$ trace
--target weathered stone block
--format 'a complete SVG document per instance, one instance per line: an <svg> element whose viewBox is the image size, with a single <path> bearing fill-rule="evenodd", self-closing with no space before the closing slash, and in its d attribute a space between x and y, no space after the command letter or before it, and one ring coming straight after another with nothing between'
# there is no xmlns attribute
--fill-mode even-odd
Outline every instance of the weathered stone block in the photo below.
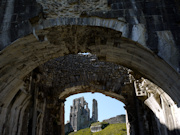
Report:
<svg viewBox="0 0 180 135"><path fill-rule="evenodd" d="M109 123L105 122L96 122L98 123L93 123L90 127L92 133L101 131L103 129L109 125Z"/></svg>

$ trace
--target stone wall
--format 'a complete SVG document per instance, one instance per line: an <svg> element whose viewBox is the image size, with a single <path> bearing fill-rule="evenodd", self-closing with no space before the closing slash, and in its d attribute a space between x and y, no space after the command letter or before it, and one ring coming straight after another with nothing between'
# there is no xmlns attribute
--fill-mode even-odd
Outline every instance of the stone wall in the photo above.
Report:
<svg viewBox="0 0 180 135"><path fill-rule="evenodd" d="M138 42L143 45L147 47L171 65L175 70L179 71L179 47L180 49L179 42L179 21L180 19L178 2L170 0L162 1L164 0L152 1L145 1L141 0L135 1L131 0L121 1L107 0L87 1L85 0L81 1L77 0L69 1L60 0L56 1L50 0L40 1L42 0L34 1L28 1L28 2L17 0L3 0L1 3L1 8L3 12L1 13L0 17L3 18L1 24L1 33L0 37L1 41L1 50L14 41L19 38L29 34L33 32L33 28L34 24L42 24L42 22L50 20L50 22L52 18L70 18L73 25L73 18L93 18L95 17L120 21L126 24L125 30L118 28L123 32L123 36L124 36ZM58 23L55 19L54 23ZM83 25L83 21L80 25Z"/></svg>
<svg viewBox="0 0 180 135"><path fill-rule="evenodd" d="M65 135L69 134L69 133L74 131L70 123L66 123L68 124L65 124Z"/></svg>
<svg viewBox="0 0 180 135"><path fill-rule="evenodd" d="M55 1L38 1L32 0L28 1L20 0L0 0L0 7L0 85L0 134L4 135L13 134L63 134L64 123L63 119L64 111L63 109L65 97L75 93L87 91L97 91L118 99L125 103L128 116L127 125L129 134L161 134L165 135L170 134L179 134L180 120L179 121L180 91L180 77L179 73L180 63L179 47L180 33L179 19L180 14L179 9L180 2L176 0L123 0L119 1L115 0L91 0L89 3L85 0L81 0L65 1L61 0ZM51 59L64 56L70 54L76 54L79 52L90 52L97 55L100 60L113 62L105 68L106 63L102 64L103 68L97 67L92 62L90 66L98 68L98 72L93 68L86 70L85 75L81 72L81 67L74 71L73 75L69 75L72 71L68 65L60 70L63 74L57 71L58 68L49 68L56 62L40 66ZM121 64L129 68L134 71L132 75L124 68L117 69L112 63ZM149 79L152 82L144 81L142 77ZM77 63L86 69L89 69L87 66ZM67 77L67 82L63 81L63 76ZM131 79L129 76L133 76L135 80ZM116 70L120 74L115 74ZM95 77L91 74L95 72ZM62 75L61 79L57 78ZM152 111L148 110L148 106ZM59 64L60 68L63 65ZM52 70L52 73L47 72Z"/></svg>
<svg viewBox="0 0 180 135"><path fill-rule="evenodd" d="M32 33L32 27L30 19L35 17L39 16L40 12L42 13L41 6L35 1L37 0L31 0L27 1L21 0L2 0L0 3L0 11L1 9L0 18L0 50L1 50L11 43L19 38L20 38L31 33Z"/></svg>
<svg viewBox="0 0 180 135"><path fill-rule="evenodd" d="M56 1L52 0L37 0L38 3L42 5L43 9L43 11L45 14L47 18L67 17L78 17L83 16L87 14L87 12L97 11L98 12L106 11L110 10L110 7L108 7L107 0L60 0Z"/></svg>
<svg viewBox="0 0 180 135"><path fill-rule="evenodd" d="M118 115L118 116L110 118L110 119L103 120L103 122L106 122L110 124L121 123L126 123L126 116L124 115Z"/></svg>

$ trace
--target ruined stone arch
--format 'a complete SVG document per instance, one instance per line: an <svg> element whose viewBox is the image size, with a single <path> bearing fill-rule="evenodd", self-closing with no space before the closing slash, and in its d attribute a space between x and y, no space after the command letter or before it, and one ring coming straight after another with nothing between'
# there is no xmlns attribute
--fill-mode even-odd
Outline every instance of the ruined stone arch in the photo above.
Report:
<svg viewBox="0 0 180 135"><path fill-rule="evenodd" d="M180 3L178 0L159 0L155 1L151 0L125 0L121 1L113 0L31 0L27 1L23 0L0 0L0 7L1 11L0 16L0 134L28 134L27 129L32 129L29 134L35 134L36 127L39 134L43 134L45 128L41 125L34 127L35 123L42 123L42 117L46 117L44 113L46 108L52 105L51 101L46 107L46 100L40 99L44 104L38 107L43 109L37 110L35 103L38 89L37 83L42 79L38 67L51 59L80 52L90 52L97 55L98 59L104 61L108 61L125 66L133 70L135 80L134 85L138 99L146 104L154 113L158 118L153 117L157 128L151 130L155 131L164 124L168 128L169 132L162 131L161 135L170 134L180 134L172 130L180 130L179 108L180 104L180 78L179 74L180 64L180 34L179 19L180 11L179 7ZM57 105L63 105L61 100L56 100ZM58 108L52 108L51 113L58 111ZM25 121L25 123L32 123L27 126L20 121ZM53 124L57 124L59 121L54 119ZM77 83L76 86L86 85ZM60 115L60 122L64 118ZM56 125L55 126L56 132L59 132ZM47 130L52 129L51 124ZM47 94L47 98L52 96ZM140 78L142 76L147 79ZM149 133L141 133L146 135Z"/></svg>
<svg viewBox="0 0 180 135"><path fill-rule="evenodd" d="M46 119L43 123L47 126L53 122L55 118L57 119L60 127L64 126L64 122L62 118L64 114L62 106L63 108L65 98L71 95L76 93L87 92L99 92L111 97L115 98L125 103L128 116L128 132L132 134L140 134L140 132L143 134L154 134L155 132L150 130L153 128L158 128L158 134L167 134L172 127L177 127L178 125L169 118L169 115L175 116L171 111L169 107L170 103L174 109L174 102L170 99L168 95L162 91L159 87L155 85L151 82L146 79L141 78L141 75L135 75L132 71L128 69L115 64L110 63L106 62L99 62L93 57L87 58L83 56L69 55L50 61L43 65L38 67L38 71L34 71L39 74L41 79L37 86L39 86L37 90L39 94L37 96L40 104L45 104L40 99L46 99L46 106L48 106L47 110L55 110L50 113L47 113L49 124ZM152 110L152 112L144 105L144 101L147 106ZM53 132L54 127L51 127L50 131ZM60 116L58 110L61 110ZM173 131L174 134L178 131ZM169 110L166 113L166 109ZM118 79L122 77L122 79ZM153 105L151 104L153 101Z"/></svg>
<svg viewBox="0 0 180 135"><path fill-rule="evenodd" d="M0 86L1 90L0 101L2 108L2 115L4 115L8 112L6 108L11 108L13 101L17 99L17 95L21 97L16 102L24 103L22 109L25 109L26 100L30 100L30 97L26 98L24 94L18 92L23 90L26 95L30 94L24 88L26 77L32 70L41 65L47 61L51 59L70 54L76 54L79 52L89 52L93 54L96 54L99 60L112 62L114 63L123 65L131 69L141 75L149 79L159 86L179 105L179 87L180 83L179 74L175 71L164 61L148 49L138 43L124 37L122 37L122 32L120 32L107 28L91 26L86 26L68 25L66 26L57 26L41 29L36 29L35 33L29 35L23 38L19 39L10 45L1 52L1 59L7 59L1 63L1 82L2 82ZM39 73L34 70L36 75L29 78L30 81L33 78L35 82L39 80ZM2 121L4 121L7 119L1 117ZM14 109L19 105L15 105ZM1 125L1 130L4 125ZM20 106L19 111L22 110ZM56 108L55 111L60 108ZM15 123L17 121L13 119ZM12 129L10 132L16 129ZM59 118L63 119L62 116ZM42 128L40 125L39 129ZM60 103L62 102L60 99Z"/></svg>
<svg viewBox="0 0 180 135"><path fill-rule="evenodd" d="M180 79L179 74L164 61L148 49L138 43L123 37L122 38L122 33L111 29L101 27L87 26L81 26L67 25L69 21L65 18L62 23L68 26L60 26L50 27L55 24L53 22L48 20L47 27L43 27L45 28L36 32L36 34L31 34L23 38L19 39L10 45L1 52L1 62L4 58L7 60L1 63L1 77L2 85L0 86L2 91L0 96L3 101L8 102L6 96L10 92L12 93L11 89L15 89L18 90L20 85L23 83L22 78L26 75L36 67L42 64L50 59L65 55L70 54L81 52L89 52L97 55L100 59L120 64L137 71L147 78L149 79L162 88L165 92L169 94L174 101L179 105L179 91ZM114 23L113 24L111 20L107 22L111 25L108 27L112 27ZM78 24L82 20L85 18L80 19L80 21L74 21ZM90 36L94 37L90 39L85 37L92 37ZM12 86L8 85L12 83ZM96 22L91 22L96 24ZM52 24L50 25L50 21Z"/></svg>
<svg viewBox="0 0 180 135"><path fill-rule="evenodd" d="M106 62L101 62L95 59L97 57L88 58L88 57L73 55L68 55L70 56L65 56L48 62L43 65L38 67L39 72L41 80L38 84L39 87L38 90L39 95L37 100L42 99L46 99L46 103L48 107L47 110L54 110L53 108L57 108L50 114L46 113L49 118L49 123L45 120L43 125L50 126L49 124L53 121L54 117L50 115L56 116L59 121L61 127L64 126L64 121L60 121L63 116L63 107L65 99L69 96L73 94L87 92L99 92L111 97L115 98L124 103L125 103L127 112L129 117L130 117L128 121L131 126L129 126L130 131L134 133L138 134L139 130L138 131L137 122L141 119L137 119L137 114L135 108L137 107L134 101L141 102L141 101L136 99L135 93L134 82L134 78L130 74L130 70L126 68L112 63ZM59 111L57 110L61 110L61 112L58 116ZM44 104L41 101L40 104ZM51 132L53 132L52 127Z"/></svg>

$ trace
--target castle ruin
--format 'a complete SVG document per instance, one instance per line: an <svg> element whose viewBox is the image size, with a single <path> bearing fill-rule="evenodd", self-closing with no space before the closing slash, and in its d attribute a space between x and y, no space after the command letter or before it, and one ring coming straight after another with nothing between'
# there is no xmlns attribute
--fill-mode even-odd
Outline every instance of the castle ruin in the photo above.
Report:
<svg viewBox="0 0 180 135"><path fill-rule="evenodd" d="M90 109L88 108L88 104L84 99L84 97L79 97L81 98L77 98L73 100L73 106L71 106L70 117L70 123L74 131L77 131L81 129L89 127L91 123L96 122L97 122L98 118L98 111L97 100L93 99L92 114L92 118L90 118Z"/></svg>

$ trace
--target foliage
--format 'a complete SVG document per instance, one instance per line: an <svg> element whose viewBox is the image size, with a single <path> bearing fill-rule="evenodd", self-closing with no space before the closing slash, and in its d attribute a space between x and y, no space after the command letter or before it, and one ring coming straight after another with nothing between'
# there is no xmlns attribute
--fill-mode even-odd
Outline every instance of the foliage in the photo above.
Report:
<svg viewBox="0 0 180 135"><path fill-rule="evenodd" d="M101 131L94 133L93 134L90 130L90 128L82 129L76 132L73 132L68 135L125 135L127 134L126 129L126 124L124 123L117 123L115 124L111 124L109 125Z"/></svg>

